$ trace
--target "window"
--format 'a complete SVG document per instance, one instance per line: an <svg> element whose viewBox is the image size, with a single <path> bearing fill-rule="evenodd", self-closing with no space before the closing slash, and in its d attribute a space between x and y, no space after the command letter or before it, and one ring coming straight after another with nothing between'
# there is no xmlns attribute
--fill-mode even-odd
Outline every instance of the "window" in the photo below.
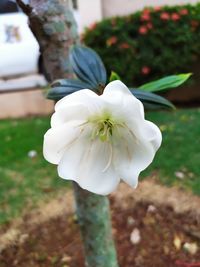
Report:
<svg viewBox="0 0 200 267"><path fill-rule="evenodd" d="M77 10L78 9L77 0L72 0L73 8Z"/></svg>
<svg viewBox="0 0 200 267"><path fill-rule="evenodd" d="M6 0L1 0L0 3L0 14L12 13L17 12L18 12L18 9L17 4L12 1Z"/></svg>

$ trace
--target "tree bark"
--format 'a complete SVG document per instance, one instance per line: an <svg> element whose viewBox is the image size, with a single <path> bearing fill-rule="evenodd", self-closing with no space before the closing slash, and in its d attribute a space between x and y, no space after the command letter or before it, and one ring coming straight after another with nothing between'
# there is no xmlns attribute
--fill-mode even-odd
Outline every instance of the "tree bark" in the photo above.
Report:
<svg viewBox="0 0 200 267"><path fill-rule="evenodd" d="M29 5L24 4L22 0L16 0L18 4L27 15L29 19L30 28L38 41L42 55L43 55L44 64L48 79L51 82L56 79L67 77L68 78L72 74L68 59L69 50L71 45L79 42L76 26L72 13L70 10L70 3L66 0L31 0ZM78 185L74 183L74 189L77 206L77 213L85 251L86 267L118 267L116 253L112 235L112 231L110 217L109 203L107 197L99 196L82 189Z"/></svg>
<svg viewBox="0 0 200 267"><path fill-rule="evenodd" d="M16 0L18 4L29 19L29 25L39 44L42 56L46 79L51 82L56 79L68 77L69 78L72 74L68 58L69 50L72 45L79 42L79 37L77 31L77 27L70 6L70 0L31 0L29 5L24 4L23 0Z"/></svg>
<svg viewBox="0 0 200 267"><path fill-rule="evenodd" d="M110 210L108 198L104 196L100 196L89 192L80 188L75 182L74 185L74 189L77 207L77 214L82 236L86 258L85 257L87 267L118 267L116 252L114 243L112 235L112 230L110 216Z"/></svg>

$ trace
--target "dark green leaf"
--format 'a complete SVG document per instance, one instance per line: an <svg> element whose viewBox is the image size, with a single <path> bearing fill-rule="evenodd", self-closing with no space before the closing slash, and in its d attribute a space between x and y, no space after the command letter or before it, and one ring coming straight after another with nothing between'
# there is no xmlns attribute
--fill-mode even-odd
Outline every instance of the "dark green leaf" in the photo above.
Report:
<svg viewBox="0 0 200 267"><path fill-rule="evenodd" d="M186 74L184 74L174 75L168 76L164 78L151 82L145 84L139 87L139 89L142 89L149 92L154 92L168 89L177 87L184 83L192 74L190 73Z"/></svg>
<svg viewBox="0 0 200 267"><path fill-rule="evenodd" d="M85 83L77 79L58 79L60 80L55 80L51 85L51 87L59 87L57 86L64 87L69 87L71 86L75 88L79 88L92 89L91 85L87 83Z"/></svg>
<svg viewBox="0 0 200 267"><path fill-rule="evenodd" d="M140 89L134 89L130 88L131 91L133 95L137 98L143 103L145 107L150 109L163 108L173 109L175 108L173 104L169 101L163 97L160 96L153 93L147 92Z"/></svg>
<svg viewBox="0 0 200 267"><path fill-rule="evenodd" d="M59 100L65 96L80 90L85 89L91 89L91 85L89 85L78 80L68 79L61 79L63 80L58 80L53 83L51 88L48 93L47 96L48 99L57 100Z"/></svg>
<svg viewBox="0 0 200 267"><path fill-rule="evenodd" d="M70 54L70 62L72 66L74 72L78 78L82 81L87 83L91 85L93 89L98 89L99 85L103 86L106 84L107 78L105 67L101 59L97 53L91 49L87 47L76 45L72 47Z"/></svg>

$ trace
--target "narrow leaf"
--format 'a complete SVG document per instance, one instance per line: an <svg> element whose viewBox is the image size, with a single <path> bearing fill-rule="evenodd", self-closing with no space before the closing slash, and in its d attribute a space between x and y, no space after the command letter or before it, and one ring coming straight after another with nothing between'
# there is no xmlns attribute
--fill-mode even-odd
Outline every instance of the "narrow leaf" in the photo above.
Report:
<svg viewBox="0 0 200 267"><path fill-rule="evenodd" d="M175 109L174 105L169 101L163 97L160 96L153 93L144 91L145 90L138 89L134 89L130 88L132 94L142 102L146 108L151 109L162 108Z"/></svg>
<svg viewBox="0 0 200 267"><path fill-rule="evenodd" d="M105 85L107 80L107 75L104 64L98 54L93 50L87 47L76 45L72 47L70 54L70 62L72 66L74 72L78 78L82 81L90 84L93 88L94 89L99 87L99 85Z"/></svg>
<svg viewBox="0 0 200 267"><path fill-rule="evenodd" d="M187 74L171 75L155 81L147 83L139 87L139 89L142 89L149 92L154 92L168 89L177 87L179 86L189 79L189 77L193 74L189 73Z"/></svg>
<svg viewBox="0 0 200 267"><path fill-rule="evenodd" d="M66 87L70 87L70 86L79 88L92 89L91 85L87 83L85 83L77 79L58 79L60 80L55 80L51 85L51 87L59 87L57 86Z"/></svg>
<svg viewBox="0 0 200 267"><path fill-rule="evenodd" d="M57 100L55 101L59 100L65 96L80 90L85 89L90 89L89 85L78 80L68 79L64 79L62 80L58 80L53 83L51 88L48 93L47 96L48 99Z"/></svg>

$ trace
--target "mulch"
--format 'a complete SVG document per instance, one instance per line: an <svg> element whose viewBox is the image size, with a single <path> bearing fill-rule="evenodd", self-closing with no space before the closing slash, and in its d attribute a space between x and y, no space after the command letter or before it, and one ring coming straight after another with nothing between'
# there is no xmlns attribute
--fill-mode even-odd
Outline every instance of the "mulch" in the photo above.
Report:
<svg viewBox="0 0 200 267"><path fill-rule="evenodd" d="M141 201L130 207L125 208L117 204L115 199L111 198L112 215L113 225L113 232L117 247L119 263L120 267L200 267L200 226L198 219L186 214L177 214L171 207L165 206L156 206L151 203ZM80 237L78 225L74 216L75 215L65 216L55 218L26 230L26 235L21 237L21 242L12 245L0 254L0 267L85 267L84 263L83 250ZM199 249L194 252L184 248L186 243L191 244L195 244ZM131 233L136 230L140 235L139 240L131 241Z"/></svg>

